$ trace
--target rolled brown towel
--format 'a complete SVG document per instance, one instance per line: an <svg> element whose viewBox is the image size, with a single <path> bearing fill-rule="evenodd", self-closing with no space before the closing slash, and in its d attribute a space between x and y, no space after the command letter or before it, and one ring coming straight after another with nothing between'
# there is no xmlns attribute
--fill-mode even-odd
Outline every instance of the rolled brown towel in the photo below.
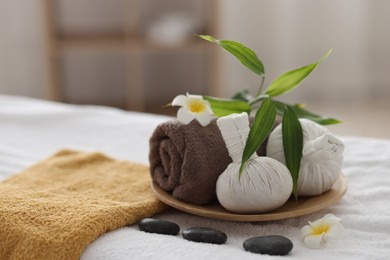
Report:
<svg viewBox="0 0 390 260"><path fill-rule="evenodd" d="M171 192L173 197L188 203L202 205L216 199L215 186L219 176L231 162L226 146L215 120L213 120L208 126L202 127L195 119L187 125L182 124L176 120L161 123L155 130L150 140L150 151L149 155L150 165L150 171L153 181L159 185L165 191ZM256 152L264 157L266 144L263 144Z"/></svg>

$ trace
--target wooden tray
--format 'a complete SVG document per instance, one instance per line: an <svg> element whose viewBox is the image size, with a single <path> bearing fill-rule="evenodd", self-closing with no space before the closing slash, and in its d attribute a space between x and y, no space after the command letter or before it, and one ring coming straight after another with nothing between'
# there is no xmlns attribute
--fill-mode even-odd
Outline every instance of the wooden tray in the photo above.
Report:
<svg viewBox="0 0 390 260"><path fill-rule="evenodd" d="M329 191L319 196L305 197L299 197L298 202L291 198L281 207L269 213L257 214L240 214L231 212L226 210L217 202L204 205L193 205L176 199L168 193L160 188L157 184L153 183L152 188L159 199L164 203L172 207L185 212L205 217L224 220L235 221L257 222L262 221L268 221L285 219L305 215L318 211L335 203L344 195L347 189L347 179L342 173L338 179Z"/></svg>

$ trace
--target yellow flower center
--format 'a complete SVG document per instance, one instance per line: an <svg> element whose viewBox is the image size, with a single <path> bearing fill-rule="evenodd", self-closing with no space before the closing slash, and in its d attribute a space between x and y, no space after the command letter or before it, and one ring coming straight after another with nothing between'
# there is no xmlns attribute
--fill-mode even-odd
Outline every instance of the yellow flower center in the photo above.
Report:
<svg viewBox="0 0 390 260"><path fill-rule="evenodd" d="M194 113L199 113L203 112L206 108L206 106L204 102L201 101L203 100L192 99L194 100L190 100L188 104L189 110Z"/></svg>
<svg viewBox="0 0 390 260"><path fill-rule="evenodd" d="M316 226L312 226L312 230L311 235L320 235L324 233L327 233L329 231L330 227L329 225L320 225Z"/></svg>

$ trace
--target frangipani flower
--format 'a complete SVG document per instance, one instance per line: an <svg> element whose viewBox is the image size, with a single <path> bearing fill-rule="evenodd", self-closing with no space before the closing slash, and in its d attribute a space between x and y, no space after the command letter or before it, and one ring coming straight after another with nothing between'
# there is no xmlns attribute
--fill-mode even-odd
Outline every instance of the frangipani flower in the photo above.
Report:
<svg viewBox="0 0 390 260"><path fill-rule="evenodd" d="M204 100L202 96L198 95L191 95L187 93L186 95L179 95L174 98L172 102L172 106L182 106L177 113L177 117L178 121L184 124L189 124L194 118L203 126L207 126L213 118L213 112L208 101Z"/></svg>
<svg viewBox="0 0 390 260"><path fill-rule="evenodd" d="M313 248L319 248L326 243L329 237L334 237L341 236L344 231L344 226L340 223L341 219L336 217L332 214L326 214L324 217L314 222L309 221L309 225L304 226L301 230L301 235L304 242L308 247Z"/></svg>

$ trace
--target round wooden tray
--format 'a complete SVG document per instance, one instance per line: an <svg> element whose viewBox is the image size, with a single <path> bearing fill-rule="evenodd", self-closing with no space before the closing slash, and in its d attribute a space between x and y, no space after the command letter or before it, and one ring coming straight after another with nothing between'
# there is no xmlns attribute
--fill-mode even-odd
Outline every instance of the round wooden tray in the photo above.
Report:
<svg viewBox="0 0 390 260"><path fill-rule="evenodd" d="M224 220L254 222L278 220L301 216L315 212L327 207L337 202L345 193L347 189L347 179L342 173L338 179L329 191L319 196L305 197L299 197L297 202L292 197L281 207L271 212L260 214L240 214L229 211L225 209L217 202L204 205L197 205L186 203L175 198L165 191L160 188L157 184L153 183L152 188L159 199L164 203L172 207L185 212L205 217Z"/></svg>

